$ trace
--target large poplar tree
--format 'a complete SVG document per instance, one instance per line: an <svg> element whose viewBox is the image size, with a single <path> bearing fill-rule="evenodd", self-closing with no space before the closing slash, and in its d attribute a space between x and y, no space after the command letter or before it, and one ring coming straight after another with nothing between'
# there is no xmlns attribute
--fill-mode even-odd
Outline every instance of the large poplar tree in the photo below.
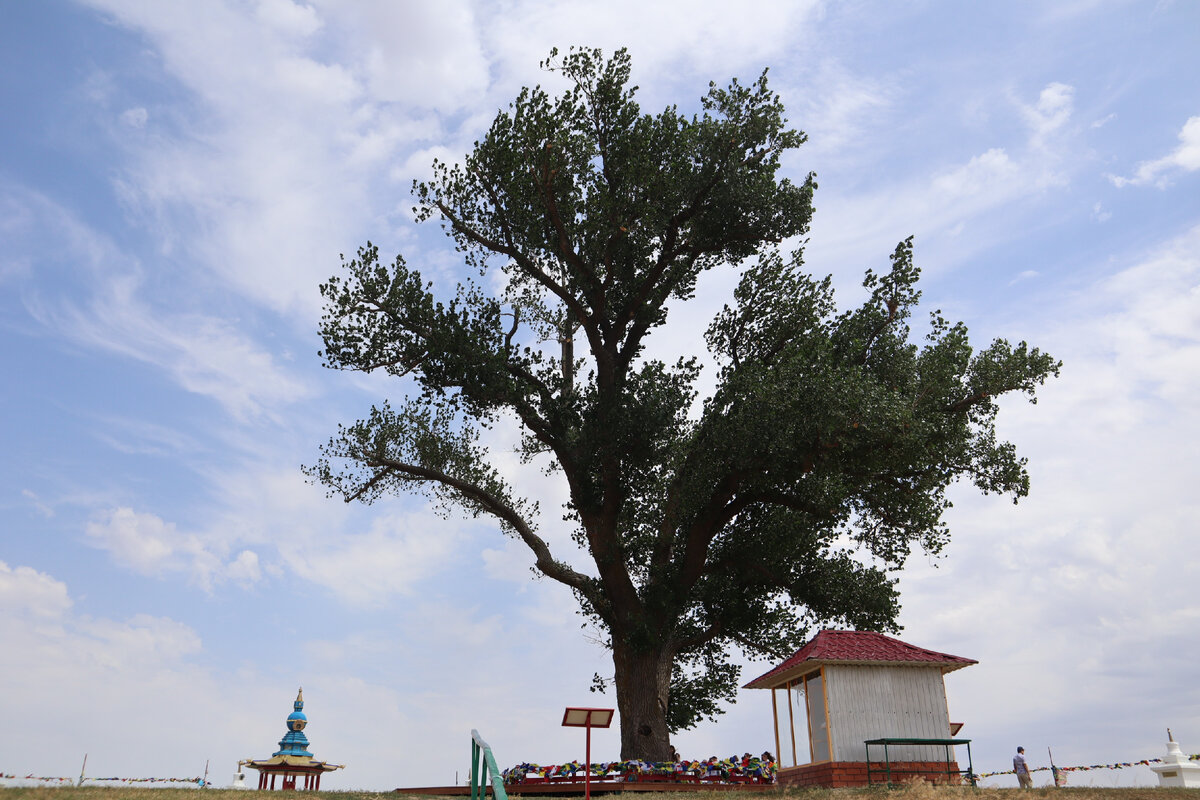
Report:
<svg viewBox="0 0 1200 800"><path fill-rule="evenodd" d="M347 501L370 501L385 493L419 492L475 515L487 515L529 547L536 571L567 586L609 639L621 728L622 757L665 760L671 732L712 716L737 688L731 650L770 655L788 652L818 624L895 631L899 606L893 575L914 546L936 554L949 538L943 518L948 485L966 477L985 492L1027 494L1025 462L995 436L996 398L1009 391L1032 393L1059 365L1039 350L998 340L976 354L961 323L952 325L935 312L925 342L910 343L909 317L918 299L910 239L896 246L887 271L866 273L867 300L851 312L836 311L829 280L809 277L797 252L784 257L776 245L803 239L810 222L815 181L778 179L781 156L804 143L763 76L750 85L711 86L699 114L643 114L635 101L628 55L577 49L542 64L570 81L562 95L525 88L460 165L436 163L432 180L414 185L419 220L440 219L468 267L503 275L494 296L468 281L444 300L400 257L387 264L369 242L321 288L328 305L321 327L328 367L414 377L419 391L338 431L309 473ZM564 520L592 565L582 572L568 565L537 532L537 508L490 461L479 431L503 420L518 420L531 479L550 464L570 492ZM743 270L735 294L706 329L713 390L698 398L699 360L668 364L645 356L647 340L667 323L669 305L690 299L700 274L710 269Z"/></svg>

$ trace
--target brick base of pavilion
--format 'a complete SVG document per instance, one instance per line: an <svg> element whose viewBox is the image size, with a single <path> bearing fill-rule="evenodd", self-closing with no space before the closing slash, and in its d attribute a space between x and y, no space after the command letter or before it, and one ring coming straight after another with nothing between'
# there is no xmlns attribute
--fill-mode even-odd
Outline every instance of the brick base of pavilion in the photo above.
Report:
<svg viewBox="0 0 1200 800"><path fill-rule="evenodd" d="M869 786L868 765L870 769L870 779L877 783L887 782L888 765L882 762L835 762L831 761L779 769L777 781L778 785L783 786L845 788ZM961 784L961 776L957 774L959 768L956 762L935 761L931 762L890 762L891 781L895 784L919 777L934 783Z"/></svg>

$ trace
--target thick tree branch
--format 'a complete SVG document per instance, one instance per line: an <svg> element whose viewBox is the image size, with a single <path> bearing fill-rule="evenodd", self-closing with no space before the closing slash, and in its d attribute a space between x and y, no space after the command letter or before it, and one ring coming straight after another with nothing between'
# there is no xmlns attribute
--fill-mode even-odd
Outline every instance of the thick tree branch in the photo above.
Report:
<svg viewBox="0 0 1200 800"><path fill-rule="evenodd" d="M554 558L546 542L536 534L524 519L511 505L479 486L457 478L439 470L375 455L363 454L361 460L368 467L424 482L436 483L455 491L488 513L509 525L536 556L535 566L543 574L578 591L594 604L599 603L601 599L591 578L575 571L565 564ZM381 473L371 479L372 483L382 479Z"/></svg>
<svg viewBox="0 0 1200 800"><path fill-rule="evenodd" d="M992 394L982 391L978 391L956 402L942 408L942 411L950 413L956 413L964 411L973 406L981 403L987 400Z"/></svg>
<svg viewBox="0 0 1200 800"><path fill-rule="evenodd" d="M719 620L711 625L705 630L695 635L681 640L676 643L674 649L677 654L682 654L700 647L722 634L724 626Z"/></svg>

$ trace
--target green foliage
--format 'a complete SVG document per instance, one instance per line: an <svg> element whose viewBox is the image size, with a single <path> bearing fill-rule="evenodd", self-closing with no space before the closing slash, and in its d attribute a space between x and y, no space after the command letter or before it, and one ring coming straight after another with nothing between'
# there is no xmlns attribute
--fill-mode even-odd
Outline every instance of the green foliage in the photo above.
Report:
<svg viewBox="0 0 1200 800"><path fill-rule="evenodd" d="M787 126L782 105L763 75L751 85L711 86L698 115L640 112L624 50L606 60L595 50L573 50L542 65L567 77L571 86L555 98L540 87L524 89L460 165L436 164L432 181L414 184L418 219L440 218L466 262L502 289L493 296L468 283L444 301L399 257L387 265L369 243L321 288L328 305L321 326L328 367L414 376L420 391L395 409L386 405L335 435L309 474L347 500L371 500L386 492L426 491L444 505L492 516L533 550L538 571L569 586L616 649L659 654L673 662L668 717L674 730L713 716L736 687L737 671L727 660L731 646L760 656L788 652L820 624L895 631L899 605L892 575L915 546L936 554L946 543L946 488L963 476L985 491L1024 496L1029 488L1023 460L995 436L996 398L1008 392L1032 393L1060 365L1038 349L997 340L980 353L971 349L965 327L934 315L925 344L911 343L908 322L919 300L911 239L898 244L887 273L866 275L867 299L855 310L837 313L829 280L809 277L798 252L785 259L775 245L806 234L812 212L813 176L798 184L776 178L781 156L806 138ZM477 433L503 417L520 421L525 459L549 462L570 489L565 520L596 566L585 575L556 559L535 528L536 509L490 465ZM704 340L717 364L716 389L697 404L698 360L667 364L642 356L646 338L667 322L668 301L689 299L702 272L736 267L745 270L733 298L708 327Z"/></svg>

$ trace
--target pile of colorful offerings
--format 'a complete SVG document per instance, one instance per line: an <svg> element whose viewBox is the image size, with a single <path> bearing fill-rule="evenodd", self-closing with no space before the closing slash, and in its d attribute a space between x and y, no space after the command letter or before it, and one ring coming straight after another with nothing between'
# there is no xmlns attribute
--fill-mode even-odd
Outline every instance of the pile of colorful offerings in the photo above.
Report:
<svg viewBox="0 0 1200 800"><path fill-rule="evenodd" d="M638 760L593 763L587 766L577 761L565 764L544 766L533 763L522 763L501 772L505 785L548 783L569 783L585 781L585 769L591 772L591 782L649 782L769 784L775 782L777 767L773 758L758 758L747 755L740 758L734 757L722 760L714 756L704 761L688 761L649 762Z"/></svg>

